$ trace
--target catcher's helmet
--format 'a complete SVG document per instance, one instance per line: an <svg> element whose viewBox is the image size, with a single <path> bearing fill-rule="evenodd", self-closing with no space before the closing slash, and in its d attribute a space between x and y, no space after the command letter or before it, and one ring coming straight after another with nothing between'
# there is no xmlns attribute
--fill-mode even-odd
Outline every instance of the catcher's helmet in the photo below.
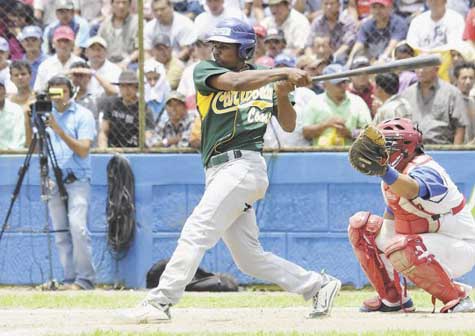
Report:
<svg viewBox="0 0 475 336"><path fill-rule="evenodd" d="M253 28L245 22L235 18L226 18L218 23L216 27L208 37L206 41L213 41L227 43L239 44L239 57L245 60L249 60L253 56L256 42L256 36Z"/></svg>
<svg viewBox="0 0 475 336"><path fill-rule="evenodd" d="M413 124L411 120L406 118L393 118L381 122L377 127L382 130L386 140L386 148L388 149L390 156L389 161L392 166L399 170L404 169L407 164L417 155L423 153L422 133L417 126Z"/></svg>

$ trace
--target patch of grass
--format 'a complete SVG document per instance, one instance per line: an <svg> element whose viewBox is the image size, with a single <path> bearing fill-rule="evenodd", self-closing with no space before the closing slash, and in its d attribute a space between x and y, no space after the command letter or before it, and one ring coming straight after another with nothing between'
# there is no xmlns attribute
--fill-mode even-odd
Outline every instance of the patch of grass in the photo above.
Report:
<svg viewBox="0 0 475 336"><path fill-rule="evenodd" d="M175 333L153 332L144 332L137 334L135 331L134 333L110 331L102 331L98 330L91 333L81 333L80 336L134 336L138 335L143 336L192 336L213 336L217 335L224 336L306 336L315 335L315 333L285 332L266 332L232 333ZM475 335L475 331L427 331L405 330L390 330L392 331L378 332L348 333L335 331L325 332L318 332L318 335L325 336L429 336L427 335L436 336L471 336ZM63 334L55 334L49 336L63 336Z"/></svg>
<svg viewBox="0 0 475 336"><path fill-rule="evenodd" d="M80 308L88 308L110 309L126 307L131 307L143 297L144 293L131 291L123 292L108 292L99 290L83 292L45 292L27 291L13 292L10 290L4 293L0 290L0 308L26 308L30 309L43 308L55 309Z"/></svg>
<svg viewBox="0 0 475 336"><path fill-rule="evenodd" d="M42 292L30 290L10 290L0 290L0 308L26 308L30 309L43 308L67 309L72 308L95 309L113 309L133 307L145 297L147 291L111 291L103 290L71 292ZM282 292L258 292L245 291L234 293L187 293L176 307L181 308L279 308L306 306L310 304L304 301L301 296ZM342 290L335 302L335 307L359 307L362 301L374 295L373 291L369 289L362 290ZM429 308L431 305L430 296L421 290L411 290L411 295L417 307Z"/></svg>

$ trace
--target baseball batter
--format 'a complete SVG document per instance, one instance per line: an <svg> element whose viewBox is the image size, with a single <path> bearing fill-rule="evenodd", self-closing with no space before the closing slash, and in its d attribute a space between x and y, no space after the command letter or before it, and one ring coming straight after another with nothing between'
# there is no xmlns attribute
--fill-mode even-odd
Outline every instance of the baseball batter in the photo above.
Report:
<svg viewBox="0 0 475 336"><path fill-rule="evenodd" d="M208 39L213 49L214 61L201 61L194 70L194 78L197 94L197 107L202 119L202 159L206 172L206 187L203 197L183 227L177 246L160 280L158 287L150 291L145 300L136 308L127 314L128 318L138 323L152 323L170 319L170 306L176 304L183 294L185 286L191 281L206 251L222 239L229 249L234 260L240 270L251 276L277 284L289 292L300 294L306 299L315 299L310 317L318 317L330 313L333 301L342 283L331 276L310 271L263 250L258 239L259 232L252 204L264 197L268 184L266 164L262 154L263 136L271 116L275 114L284 130L291 131L295 128L296 114L289 99L289 93L297 86L306 86L311 82L306 72L291 68L264 70L247 62L252 56L255 48L256 38L252 27L236 19L226 19L219 23Z"/></svg>
<svg viewBox="0 0 475 336"><path fill-rule="evenodd" d="M469 295L471 287L452 280L469 272L475 264L475 224L464 198L445 170L429 156L423 153L422 134L409 119L397 118L381 122L376 130L370 127L355 141L350 150L350 160L355 168L366 174L382 176L382 190L387 207L383 218L368 212L358 212L350 218L349 235L355 254L372 285L378 293L378 297L364 301L361 311L370 312L412 311L416 308L404 288L401 288L399 276L401 275L432 295L435 309L435 299L442 301L444 305L440 312L473 312L475 307ZM389 162L381 160L378 142L388 148Z"/></svg>

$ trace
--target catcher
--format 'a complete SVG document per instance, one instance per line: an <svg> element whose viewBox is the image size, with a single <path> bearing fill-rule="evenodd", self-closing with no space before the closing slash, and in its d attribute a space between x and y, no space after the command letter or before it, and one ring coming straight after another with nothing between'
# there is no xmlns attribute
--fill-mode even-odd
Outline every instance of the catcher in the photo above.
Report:
<svg viewBox="0 0 475 336"><path fill-rule="evenodd" d="M379 176L382 180L381 186L386 204L386 209L383 217L363 211L355 214L349 220L349 238L357 258L370 282L377 292L378 297L364 301L361 312L373 312L414 311L415 307L405 288L401 286L399 276L409 280L418 287L432 295L432 304L437 299L443 302L442 312L473 312L475 307L469 295L471 287L452 280L469 272L475 264L475 223L465 203L464 197L444 169L423 151L422 134L409 119L396 118L381 122L378 126L368 126L355 141L349 151L349 159L353 167L364 174Z"/></svg>

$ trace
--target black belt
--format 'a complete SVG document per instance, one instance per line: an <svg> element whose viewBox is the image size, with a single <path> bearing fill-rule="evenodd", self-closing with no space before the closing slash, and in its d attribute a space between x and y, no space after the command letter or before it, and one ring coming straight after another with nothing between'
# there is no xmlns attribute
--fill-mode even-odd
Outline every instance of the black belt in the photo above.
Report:
<svg viewBox="0 0 475 336"><path fill-rule="evenodd" d="M232 160L240 158L244 155L243 154L241 150L232 150L223 153L212 156L208 162L206 166L208 168L214 167Z"/></svg>

